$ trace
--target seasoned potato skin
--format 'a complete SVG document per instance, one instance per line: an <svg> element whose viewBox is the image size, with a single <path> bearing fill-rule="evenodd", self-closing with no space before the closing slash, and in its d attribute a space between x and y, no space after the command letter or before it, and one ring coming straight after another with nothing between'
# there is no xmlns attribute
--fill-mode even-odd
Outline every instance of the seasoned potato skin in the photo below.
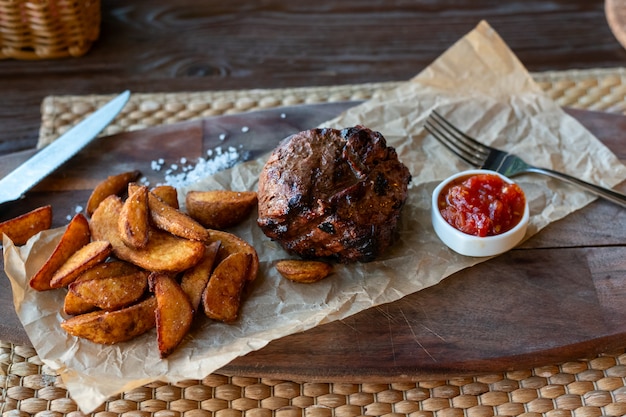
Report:
<svg viewBox="0 0 626 417"><path fill-rule="evenodd" d="M214 267L217 261L218 252L222 242L217 241L207 245L203 259L195 266L184 272L181 281L181 287L190 299L194 311L197 311L200 305L202 299L202 295L206 287Z"/></svg>
<svg viewBox="0 0 626 417"><path fill-rule="evenodd" d="M275 267L282 276L294 282L307 283L314 283L322 280L332 273L332 265L321 261L296 259L276 261Z"/></svg>
<svg viewBox="0 0 626 417"><path fill-rule="evenodd" d="M152 273L150 276L150 286L155 295L157 302L156 314L157 342L158 347L161 358L169 356L172 352L181 342L190 329L194 315L194 310L188 297L179 284L171 275L160 273Z"/></svg>
<svg viewBox="0 0 626 417"><path fill-rule="evenodd" d="M35 290L41 291L53 289L51 282L54 275L59 268L77 251L90 242L91 235L88 221L85 216L81 214L77 214L72 219L67 226L59 242L49 257L43 265L30 279L29 284Z"/></svg>
<svg viewBox="0 0 626 417"><path fill-rule="evenodd" d="M140 177L141 173L137 170L133 170L109 176L97 185L92 192L87 202L86 209L87 216L91 216L101 202L108 197L112 195L120 195L125 191L130 183L135 181Z"/></svg>
<svg viewBox="0 0 626 417"><path fill-rule="evenodd" d="M95 343L110 345L130 340L142 334L155 327L156 323L155 318L156 298L152 296L141 302L125 308L111 312L103 311L95 311L70 318L61 323L61 327L71 335L85 339Z"/></svg>
<svg viewBox="0 0 626 417"><path fill-rule="evenodd" d="M64 264L59 267L52 277L50 284L52 288L59 288L66 287L85 271L94 266L104 261L109 256L112 251L111 243L104 241L92 241L73 253Z"/></svg>
<svg viewBox="0 0 626 417"><path fill-rule="evenodd" d="M23 245L32 237L38 233L51 227L52 219L52 208L49 204L33 210L21 215L0 223L0 238L4 233L10 238L15 245Z"/></svg>
<svg viewBox="0 0 626 417"><path fill-rule="evenodd" d="M209 191L189 191L186 195L185 201L187 210L190 216L197 220L207 228L223 230L237 225L244 221L250 214L257 204L257 193L253 191L211 190Z"/></svg>
<svg viewBox="0 0 626 417"><path fill-rule="evenodd" d="M238 252L230 255L218 264L210 278L207 286L203 294L203 305L205 313L209 318L227 323L234 322L238 317L242 293L245 285L248 280L247 276L251 259L250 255L242 252Z"/></svg>
<svg viewBox="0 0 626 417"><path fill-rule="evenodd" d="M139 270L131 273L116 275L94 279L76 281L69 285L69 292L86 302L100 309L110 311L117 310L129 306L141 298L144 294L148 286L148 271Z"/></svg>
<svg viewBox="0 0 626 417"><path fill-rule="evenodd" d="M74 282L75 283L83 281L103 279L123 275L127 275L137 273L142 271L134 265L124 261L115 260L115 261L101 263L83 272ZM97 306L83 299L70 290L65 296L63 310L67 315L77 315L93 311Z"/></svg>
<svg viewBox="0 0 626 417"><path fill-rule="evenodd" d="M259 267L259 261L258 254L255 248L246 241L232 233L213 229L210 229L210 238L208 243L218 241L220 242L220 247L218 255L218 262L220 262L233 253L242 252L251 255L251 262L248 277L248 281L254 281L258 275Z"/></svg>
<svg viewBox="0 0 626 417"><path fill-rule="evenodd" d="M129 187L129 196L124 202L117 222L119 235L122 241L129 247L140 249L147 245L149 237L149 219L150 217L148 203L148 188L145 186Z"/></svg>

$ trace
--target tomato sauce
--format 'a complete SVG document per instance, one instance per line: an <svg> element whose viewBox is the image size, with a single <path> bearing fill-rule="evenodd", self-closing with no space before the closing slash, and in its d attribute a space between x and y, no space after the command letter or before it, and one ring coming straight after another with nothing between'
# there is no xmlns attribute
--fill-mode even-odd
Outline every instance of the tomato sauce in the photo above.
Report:
<svg viewBox="0 0 626 417"><path fill-rule="evenodd" d="M525 197L523 192L517 184L510 184L495 174L480 174L457 178L444 188L438 198L439 209L444 219L455 228L465 233L481 237L498 235L512 229L522 218L525 206Z"/></svg>

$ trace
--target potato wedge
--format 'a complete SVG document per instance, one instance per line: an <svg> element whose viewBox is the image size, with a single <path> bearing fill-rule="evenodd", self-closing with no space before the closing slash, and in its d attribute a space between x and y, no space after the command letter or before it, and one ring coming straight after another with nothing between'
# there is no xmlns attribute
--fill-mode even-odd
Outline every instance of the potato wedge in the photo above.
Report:
<svg viewBox="0 0 626 417"><path fill-rule="evenodd" d="M206 248L203 259L195 266L185 271L181 279L181 286L183 290L187 295L191 302L194 311L197 311L202 299L202 294L208 282L214 266L215 265L220 245L219 241L209 244Z"/></svg>
<svg viewBox="0 0 626 417"><path fill-rule="evenodd" d="M0 239L4 233L12 240L15 245L23 245L33 236L41 231L50 229L52 221L52 209L50 205L46 205L38 208L26 213L0 223Z"/></svg>
<svg viewBox="0 0 626 417"><path fill-rule="evenodd" d="M233 322L237 319L241 302L241 298L244 287L248 279L248 272L251 260L251 255L243 252L238 252L230 255L218 264L210 277L209 282L203 294L203 305L205 313L209 318L227 323Z"/></svg>
<svg viewBox="0 0 626 417"><path fill-rule="evenodd" d="M88 200L86 207L86 212L88 216L91 216L99 204L106 198L111 195L121 195L127 188L129 183L136 181L139 177L141 175L139 171L135 170L113 175L108 177L97 185L92 192Z"/></svg>
<svg viewBox="0 0 626 417"><path fill-rule="evenodd" d="M99 279L123 275L127 275L142 271L139 267L131 263L120 260L114 260L99 264L85 271L78 277L76 281Z"/></svg>
<svg viewBox="0 0 626 417"><path fill-rule="evenodd" d="M160 185L153 188L153 189L150 191L165 203L179 210L178 193L175 187L168 185Z"/></svg>
<svg viewBox="0 0 626 417"><path fill-rule="evenodd" d="M89 223L84 215L77 213L69 223L59 242L49 257L38 271L30 278L29 285L34 289L40 291L48 290L52 289L51 284L52 277L59 268L78 250L90 242L90 234Z"/></svg>
<svg viewBox="0 0 626 417"><path fill-rule="evenodd" d="M84 300L70 291L69 290L64 298L63 310L65 314L70 315L78 315L91 312L98 309L96 306Z"/></svg>
<svg viewBox="0 0 626 417"><path fill-rule="evenodd" d="M146 186L129 187L129 196L124 202L117 222L119 234L122 241L128 246L135 248L142 248L147 245L149 237L149 226L148 189Z"/></svg>
<svg viewBox="0 0 626 417"><path fill-rule="evenodd" d="M93 241L80 248L69 257L65 263L61 265L53 275L50 282L51 288L59 288L66 287L76 279L80 274L97 264L105 261L112 252L112 245L107 241Z"/></svg>
<svg viewBox="0 0 626 417"><path fill-rule="evenodd" d="M144 294L148 287L148 278L149 274L147 271L139 270L129 274L116 275L94 279L83 280L75 281L69 285L69 292L77 296L82 300L100 309L111 311L126 307L140 299Z"/></svg>
<svg viewBox="0 0 626 417"><path fill-rule="evenodd" d="M89 280L103 279L116 276L133 274L142 270L136 266L124 261L119 261L114 261L101 263L89 269L76 278L74 283ZM68 291L64 299L63 311L69 315L75 315L87 313L97 309L98 307L91 303L87 302L71 291Z"/></svg>
<svg viewBox="0 0 626 417"><path fill-rule="evenodd" d="M183 238L205 242L209 237L209 231L203 226L191 217L159 199L154 193L149 193L148 197L148 201L150 212L150 216L153 223L159 229L164 230L172 234Z"/></svg>
<svg viewBox="0 0 626 417"><path fill-rule="evenodd" d="M103 201L92 215L90 225L93 238L97 240L106 240L112 243L113 252L119 259L127 261L149 271L168 272L181 272L197 264L202 259L205 249L204 242L180 238L163 231L154 228L150 228L150 235L148 243L144 248L138 249L131 248L124 244L118 233L117 222L122 206L121 198L114 196L110 196Z"/></svg>
<svg viewBox="0 0 626 417"><path fill-rule="evenodd" d="M237 225L247 218L257 204L257 193L253 191L211 190L209 191L189 191L185 197L187 211L191 217L195 219L207 228L222 230Z"/></svg>
<svg viewBox="0 0 626 417"><path fill-rule="evenodd" d="M156 298L153 296L141 302L125 308L111 312L105 311L97 311L76 316L61 322L61 326L68 334L100 344L114 344L130 340L146 332L155 327L155 320Z"/></svg>
<svg viewBox="0 0 626 417"><path fill-rule="evenodd" d="M314 283L320 281L328 276L333 270L332 265L321 261L293 259L276 261L275 267L282 276L294 282L307 283Z"/></svg>
<svg viewBox="0 0 626 417"><path fill-rule="evenodd" d="M189 299L177 281L171 275L160 273L152 273L150 276L150 286L155 295L157 302L157 307L155 313L157 336L157 344L161 358L167 357L181 342L190 329L194 315L194 310Z"/></svg>
<svg viewBox="0 0 626 417"><path fill-rule="evenodd" d="M220 241L220 249L218 255L218 262L220 262L228 256L234 253L242 252L251 255L251 260L250 267L248 276L248 280L251 281L255 280L258 274L259 266L259 258L255 248L243 239L231 233L213 229L209 229L210 234L209 243L211 242Z"/></svg>

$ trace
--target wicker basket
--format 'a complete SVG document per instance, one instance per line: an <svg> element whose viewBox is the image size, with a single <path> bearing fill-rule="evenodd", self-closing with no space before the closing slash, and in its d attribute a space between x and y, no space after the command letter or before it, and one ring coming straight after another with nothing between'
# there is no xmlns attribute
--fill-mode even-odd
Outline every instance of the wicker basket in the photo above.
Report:
<svg viewBox="0 0 626 417"><path fill-rule="evenodd" d="M100 0L0 0L0 59L13 58L23 60L34 60L66 57L70 56L75 57L84 55L99 36L100 26Z"/></svg>

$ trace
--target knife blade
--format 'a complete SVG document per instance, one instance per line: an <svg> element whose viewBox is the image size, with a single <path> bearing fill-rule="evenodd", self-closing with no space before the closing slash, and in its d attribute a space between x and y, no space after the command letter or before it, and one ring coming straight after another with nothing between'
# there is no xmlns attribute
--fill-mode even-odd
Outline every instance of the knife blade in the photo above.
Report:
<svg viewBox="0 0 626 417"><path fill-rule="evenodd" d="M0 204L19 199L25 193L77 153L95 138L117 115L125 106L130 96L128 89L113 99L69 130L57 139L39 151L7 175L0 180Z"/></svg>

